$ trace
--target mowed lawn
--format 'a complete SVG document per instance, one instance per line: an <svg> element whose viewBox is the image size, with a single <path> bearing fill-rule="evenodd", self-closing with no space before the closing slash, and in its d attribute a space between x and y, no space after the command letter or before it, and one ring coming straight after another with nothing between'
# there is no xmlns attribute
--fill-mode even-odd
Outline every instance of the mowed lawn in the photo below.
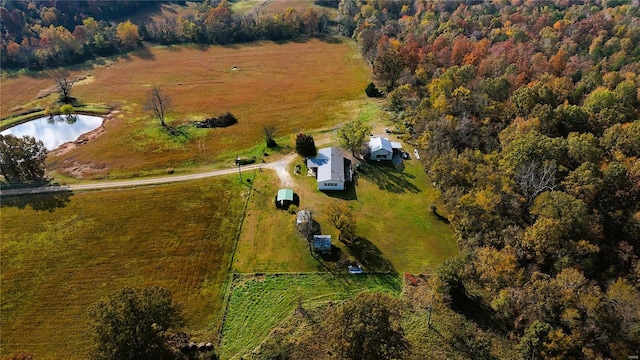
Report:
<svg viewBox="0 0 640 360"><path fill-rule="evenodd" d="M3 197L1 212L1 322L2 356L23 351L33 353L36 359L86 359L90 339L87 333L87 309L98 300L125 286L157 285L170 289L183 310L187 320L186 329L203 341L215 341L231 255L243 209L245 189L231 178L218 178L159 186L129 189L22 197Z"/></svg>
<svg viewBox="0 0 640 360"><path fill-rule="evenodd" d="M332 235L334 242L346 258L359 262L371 271L383 271L421 273L431 273L443 262L457 253L457 247L449 226L430 212L430 204L438 204L438 192L431 186L422 164L415 160L405 161L406 168L401 172L383 163L366 163L358 177L357 185L343 192L323 192L316 190L316 180L303 174L297 175L292 171L296 163L303 164L300 157L289 169L295 182L293 189L300 197L300 209L311 209L321 226L323 233ZM259 192L252 195L247 218L240 239L234 268L240 272L322 271L325 267L310 254L307 244L298 234L295 227L295 216L275 208L274 198L280 186L277 176L265 171L256 177L254 184ZM345 245L337 240L337 231L327 222L327 206L332 202L346 202L353 211L357 227L357 234L361 239L357 245Z"/></svg>
<svg viewBox="0 0 640 360"><path fill-rule="evenodd" d="M395 293L399 293L401 289L401 279L393 275L364 275L360 276L346 275L339 275L328 273L317 273L313 274L272 274L261 276L240 276L235 279L233 288L230 295L228 307L223 326L222 338L219 353L222 359L234 359L249 352L264 340L270 332L292 314L296 306L311 307L330 301L337 301L346 299L363 290L381 291Z"/></svg>
<svg viewBox="0 0 640 360"><path fill-rule="evenodd" d="M233 151L248 149L261 141L264 125L276 125L279 134L288 134L329 127L345 121L353 102L365 101L364 89L370 80L370 69L360 55L356 44L350 40L330 41L312 40L279 44L271 42L203 47L192 45L147 48L122 57L106 59L102 65L81 66L71 74L88 77L73 87L72 94L83 102L115 106L121 112L105 124L106 132L96 139L63 155L50 158L51 168L90 166L93 177L103 177L111 174L134 175L155 169L180 168L214 164ZM174 126L231 111L238 119L238 124L224 129L198 130L188 127L181 136L169 136L159 125L159 121L143 110L146 94L153 85L157 86L172 98L172 106L168 115L168 123ZM3 78L1 116L7 116L19 106L34 101L40 91L53 85L51 74L41 73ZM44 107L53 100L49 98L29 104Z"/></svg>

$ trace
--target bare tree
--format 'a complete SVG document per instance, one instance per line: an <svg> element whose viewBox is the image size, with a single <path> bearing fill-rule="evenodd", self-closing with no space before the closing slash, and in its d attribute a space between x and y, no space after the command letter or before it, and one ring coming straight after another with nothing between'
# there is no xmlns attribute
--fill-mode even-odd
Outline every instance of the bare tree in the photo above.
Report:
<svg viewBox="0 0 640 360"><path fill-rule="evenodd" d="M54 79L56 88L60 96L59 98L60 102L67 103L73 99L70 95L71 90L76 80L68 78L68 74L58 74Z"/></svg>
<svg viewBox="0 0 640 360"><path fill-rule="evenodd" d="M277 145L274 139L277 132L277 127L274 125L268 125L263 128L263 134L268 148L269 147L274 147Z"/></svg>
<svg viewBox="0 0 640 360"><path fill-rule="evenodd" d="M166 127L165 120L165 114L168 108L171 104L171 98L162 91L162 90L155 86L149 91L146 102L143 108L148 111L152 111L156 117L160 120L162 126Z"/></svg>
<svg viewBox="0 0 640 360"><path fill-rule="evenodd" d="M536 161L532 161L519 167L516 173L515 178L517 183L523 192L527 200L527 203L531 203L536 196L542 192L555 190L557 186L556 179L556 166L554 162L547 162L541 163Z"/></svg>

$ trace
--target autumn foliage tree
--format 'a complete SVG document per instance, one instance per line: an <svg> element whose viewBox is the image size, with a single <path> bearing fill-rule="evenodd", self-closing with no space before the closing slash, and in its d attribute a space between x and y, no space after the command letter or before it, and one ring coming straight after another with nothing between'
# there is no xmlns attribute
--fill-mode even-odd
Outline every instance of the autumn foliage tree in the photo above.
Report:
<svg viewBox="0 0 640 360"><path fill-rule="evenodd" d="M0 135L0 173L9 183L24 182L36 182L45 179L45 163L47 152L43 142L32 137L26 136L19 138L11 134L5 135Z"/></svg>
<svg viewBox="0 0 640 360"><path fill-rule="evenodd" d="M138 31L138 26L132 23L128 20L125 22L117 24L116 36L121 46L125 49L132 49L138 46L140 39Z"/></svg>
<svg viewBox="0 0 640 360"><path fill-rule="evenodd" d="M93 359L150 359L148 360L168 358L172 350L169 346L170 337L182 324L182 316L169 291L158 287L153 286L142 288L125 287L93 305L89 312L91 318L90 327L95 338Z"/></svg>

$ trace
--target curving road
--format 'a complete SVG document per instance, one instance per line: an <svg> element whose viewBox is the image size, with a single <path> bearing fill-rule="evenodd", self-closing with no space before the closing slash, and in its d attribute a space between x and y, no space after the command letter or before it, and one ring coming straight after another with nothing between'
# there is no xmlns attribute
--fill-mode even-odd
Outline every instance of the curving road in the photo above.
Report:
<svg viewBox="0 0 640 360"><path fill-rule="evenodd" d="M68 191L95 190L114 188L142 186L192 180L232 174L239 170L236 167L193 174L141 179L137 180L111 181L82 184L70 185L44 186L40 187L0 190L0 196L22 195L33 194ZM288 184L288 179L282 175L290 176L286 169L288 165L296 156L295 154L290 154L277 161L271 163L246 165L241 167L241 170L251 170L261 168L275 170L280 178L283 184Z"/></svg>

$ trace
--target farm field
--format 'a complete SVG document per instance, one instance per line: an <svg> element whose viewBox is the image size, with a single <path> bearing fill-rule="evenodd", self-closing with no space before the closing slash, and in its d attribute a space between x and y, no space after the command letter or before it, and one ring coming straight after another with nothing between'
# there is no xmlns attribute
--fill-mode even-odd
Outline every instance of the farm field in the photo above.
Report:
<svg viewBox="0 0 640 360"><path fill-rule="evenodd" d="M364 88L369 81L370 71L351 40L329 41L314 39L303 42L276 43L264 42L221 47L179 46L147 48L119 58L111 58L93 66L77 66L71 76L87 76L73 87L72 94L82 102L112 106L121 112L105 124L106 132L86 145L50 159L50 169L65 173L65 169L84 168L88 178L140 176L151 170L172 168L179 169L210 165L232 156L261 142L262 126L274 124L282 135L334 126L344 121L354 103L365 101ZM146 93L152 85L158 86L172 97L173 103L168 119L169 124L177 127L188 121L214 116L230 111L239 119L239 123L228 128L208 130L185 128L181 136L170 136L160 128L158 120L143 111ZM51 73L43 72L2 79L3 94L0 116L5 117L23 107L46 107L53 102L55 95L37 99L39 93L52 86Z"/></svg>
<svg viewBox="0 0 640 360"><path fill-rule="evenodd" d="M401 281L399 277L392 275L364 275L360 276L344 275L337 275L329 273L315 274L275 274L259 276L237 276L234 280L234 284L230 297L222 333L222 341L218 354L224 359L235 359L253 349L268 335L271 330L292 314L296 306L301 303L305 307L312 307L317 304L346 299L361 291L368 289L395 293L399 293L401 289Z"/></svg>
<svg viewBox="0 0 640 360"><path fill-rule="evenodd" d="M132 189L2 198L1 224L2 300L1 319L2 356L20 351L32 352L36 359L86 359L90 339L87 335L87 309L97 300L125 286L159 285L171 290L177 303L181 305L186 318L186 330L206 341L215 340L232 251L243 209L245 189L233 178L228 177Z"/></svg>

